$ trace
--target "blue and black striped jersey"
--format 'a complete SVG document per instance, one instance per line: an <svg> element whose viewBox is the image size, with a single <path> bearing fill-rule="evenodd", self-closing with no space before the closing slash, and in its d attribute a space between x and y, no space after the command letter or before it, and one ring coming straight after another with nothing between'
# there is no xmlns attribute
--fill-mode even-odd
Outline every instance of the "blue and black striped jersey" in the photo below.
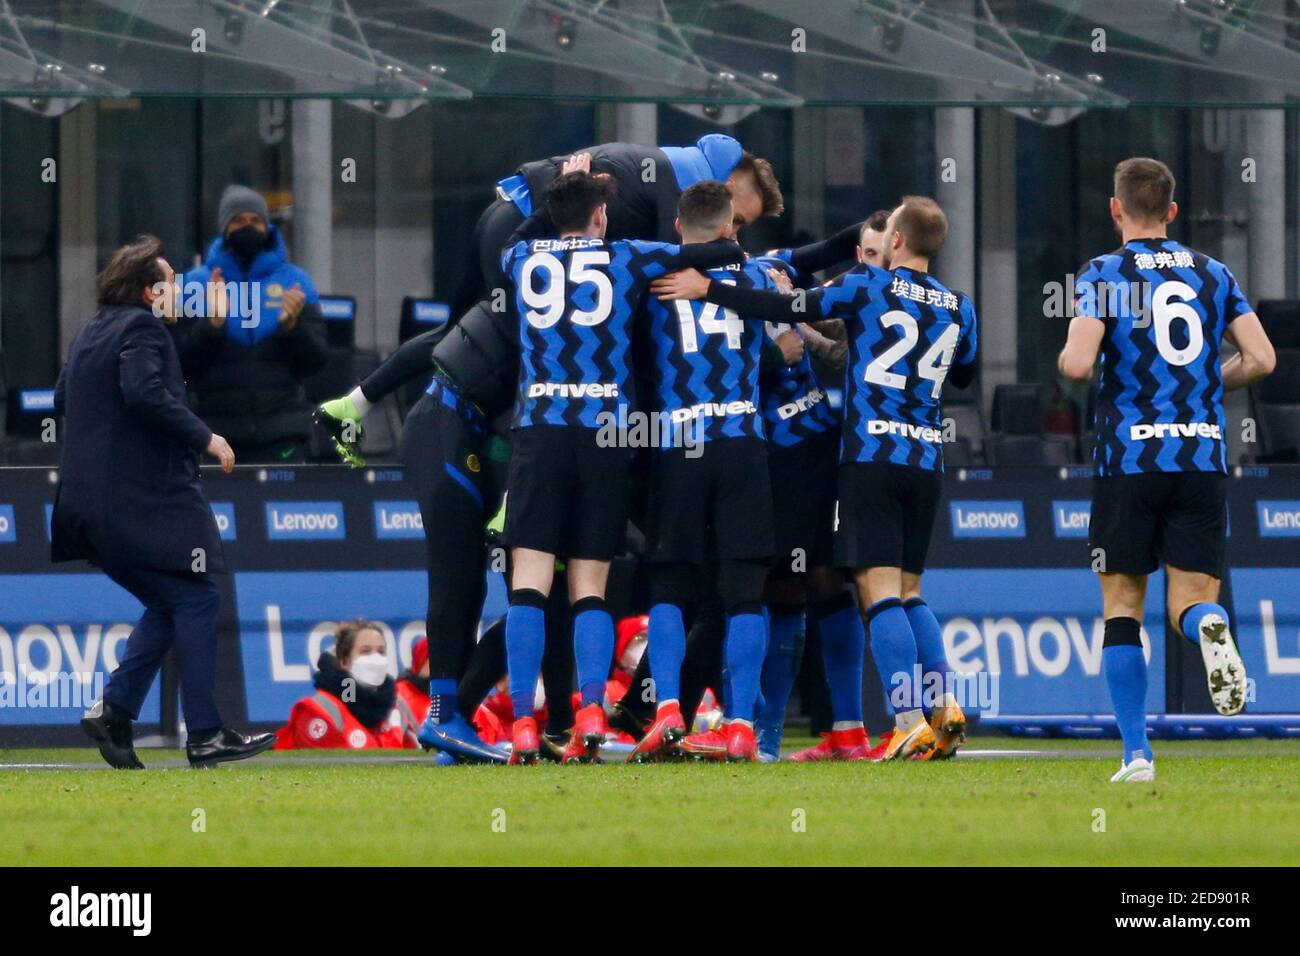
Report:
<svg viewBox="0 0 1300 956"><path fill-rule="evenodd" d="M630 342L631 325L651 280L682 266L724 264L738 252L733 243L717 242L686 247L660 242L573 237L518 241L503 252L502 269L511 279L520 332L521 368L514 426L561 425L599 429L606 414L625 415L634 403L631 393Z"/></svg>
<svg viewBox="0 0 1300 956"><path fill-rule="evenodd" d="M977 342L975 309L967 296L950 290L932 275L904 268L891 271L862 263L827 286L807 294L817 305L807 310L815 316L845 320L850 354L845 368L845 394L841 457L843 462L880 462L942 471L942 432L940 395L950 364L967 365L975 361Z"/></svg>
<svg viewBox="0 0 1300 956"><path fill-rule="evenodd" d="M806 350L800 362L782 368L761 383L761 403L768 442L779 447L793 446L812 436L839 429L841 425L840 414L830 404L812 365L811 356ZM766 322L765 327L766 336L773 342L783 333L795 327L789 324Z"/></svg>
<svg viewBox="0 0 1300 956"><path fill-rule="evenodd" d="M744 321L732 311L704 301L661 301L651 295L644 302L643 340L655 383L652 410L667 415L674 428L661 431L661 447L669 447L686 438L693 442L739 437L764 437L759 402L759 366L764 337L761 323ZM723 283L757 289L774 289L762 262L752 260L706 271L710 278Z"/></svg>
<svg viewBox="0 0 1300 956"><path fill-rule="evenodd" d="M1132 240L1117 250L1089 261L1076 280L1075 313L1105 322L1096 408L1094 460L1100 476L1155 472L1226 471L1220 347L1229 322L1252 310L1232 273L1223 264L1168 238Z"/></svg>

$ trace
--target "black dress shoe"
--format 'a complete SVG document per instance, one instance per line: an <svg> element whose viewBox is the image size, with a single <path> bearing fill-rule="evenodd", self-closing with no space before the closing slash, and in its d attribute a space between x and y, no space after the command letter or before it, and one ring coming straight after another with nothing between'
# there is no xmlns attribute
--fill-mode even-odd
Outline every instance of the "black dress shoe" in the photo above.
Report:
<svg viewBox="0 0 1300 956"><path fill-rule="evenodd" d="M224 727L197 738L191 735L186 744L187 757L193 767L209 767L221 762L246 759L271 748L276 743L276 736L273 732L246 736Z"/></svg>
<svg viewBox="0 0 1300 956"><path fill-rule="evenodd" d="M132 723L130 716L112 705L100 700L84 713L80 723L84 732L97 743L99 751L107 763L115 769L145 769L134 750Z"/></svg>

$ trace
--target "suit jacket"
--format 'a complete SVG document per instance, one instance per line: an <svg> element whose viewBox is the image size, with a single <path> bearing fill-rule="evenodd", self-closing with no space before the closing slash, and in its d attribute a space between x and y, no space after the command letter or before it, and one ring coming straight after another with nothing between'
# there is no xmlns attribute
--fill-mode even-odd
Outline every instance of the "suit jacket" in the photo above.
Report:
<svg viewBox="0 0 1300 956"><path fill-rule="evenodd" d="M196 547L205 550L207 571L223 570L224 564L218 529L199 477L199 456L213 433L185 404L186 387L175 346L163 322L143 306L102 306L75 337L56 387L55 406L63 415L62 464L52 517L51 552L54 562L84 558L102 566L127 565L177 571L193 571Z"/></svg>

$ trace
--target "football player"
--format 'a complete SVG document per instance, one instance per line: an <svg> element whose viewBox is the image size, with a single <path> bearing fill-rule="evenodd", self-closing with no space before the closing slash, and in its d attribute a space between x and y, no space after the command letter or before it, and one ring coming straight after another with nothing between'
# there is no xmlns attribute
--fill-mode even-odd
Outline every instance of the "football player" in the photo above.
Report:
<svg viewBox="0 0 1300 956"><path fill-rule="evenodd" d="M1117 164L1109 212L1122 241L1121 248L1089 261L1076 281L1075 313L1057 367L1066 378L1086 380L1100 356L1089 544L1100 579L1104 618L1103 667L1125 752L1112 782L1150 782L1156 772L1145 726L1147 667L1140 636L1148 575L1164 562L1167 578L1166 605L1170 621L1203 655L1213 705L1223 715L1237 714L1245 705L1246 673L1232 636L1227 610L1218 602L1225 555L1225 454L1223 393L1255 382L1272 372L1276 356L1266 333L1231 272L1223 264L1168 237L1168 227L1177 214L1172 172L1159 160L1138 157ZM1225 337L1239 350L1229 359L1221 357Z"/></svg>
<svg viewBox="0 0 1300 956"><path fill-rule="evenodd" d="M660 297L698 297L748 315L762 315L772 321L794 323L810 317L845 321L848 343L835 536L835 565L853 569L877 668L897 722L882 759L900 759L929 752L948 757L964 740L965 718L954 696L937 620L920 596L920 585L941 489L943 427L939 397L951 366L953 384L963 388L973 379L977 344L974 306L964 294L953 292L928 272L929 260L941 249L948 222L938 204L926 197L907 196L887 221L881 267L863 263L823 288L788 296L724 285L694 272L681 272L655 284ZM912 677L917 662L924 673L921 687ZM944 688L927 702L922 689Z"/></svg>

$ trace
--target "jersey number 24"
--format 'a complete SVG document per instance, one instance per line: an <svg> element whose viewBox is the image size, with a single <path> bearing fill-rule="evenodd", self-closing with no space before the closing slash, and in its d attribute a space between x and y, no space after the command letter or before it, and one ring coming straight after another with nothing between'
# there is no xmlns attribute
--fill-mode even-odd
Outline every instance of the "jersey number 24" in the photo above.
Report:
<svg viewBox="0 0 1300 956"><path fill-rule="evenodd" d="M881 387L899 390L907 388L908 375L890 370L913 351L919 340L919 329L915 317L904 311L895 309L884 313L879 319L883 327L899 329L901 337L868 365L864 377L867 382ZM960 328L956 323L949 325L921 357L915 369L919 377L933 383L932 398L939 398L946 374L955 354Z"/></svg>

